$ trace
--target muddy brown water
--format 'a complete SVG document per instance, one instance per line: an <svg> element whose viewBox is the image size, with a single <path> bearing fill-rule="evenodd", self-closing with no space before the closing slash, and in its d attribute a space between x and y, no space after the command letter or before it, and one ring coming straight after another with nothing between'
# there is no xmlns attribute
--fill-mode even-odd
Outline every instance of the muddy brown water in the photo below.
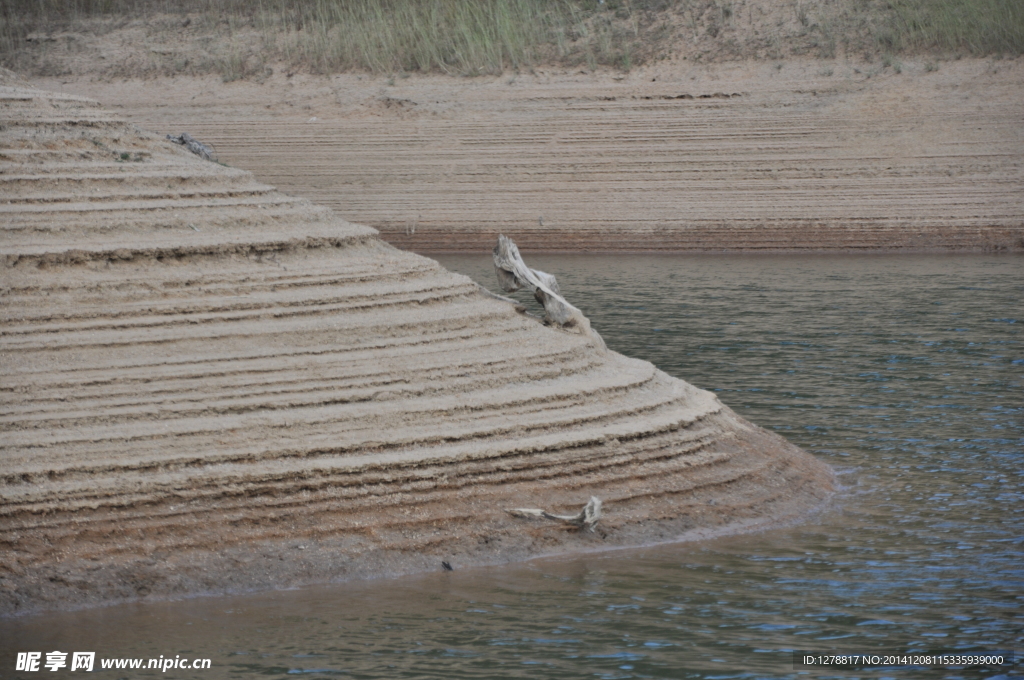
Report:
<svg viewBox="0 0 1024 680"><path fill-rule="evenodd" d="M210 658L212 669L200 671L95 671L99 677L608 678L796 678L791 651L866 653L1024 649L1024 421L1022 413L1024 267L1019 257L958 256L532 256L530 265L557 275L566 297L584 311L612 349L649 360L674 375L711 390L748 419L783 434L836 467L844 489L828 508L801 524L745 536L546 560L502 567L461 569L396 580L366 581L266 594L123 606L0 621L0 678L61 676L63 672L14 672L16 652L95 651L98 658ZM1019 667L963 670L876 668L809 673L808 677L1019 678ZM445 256L440 261L495 288L488 257Z"/></svg>

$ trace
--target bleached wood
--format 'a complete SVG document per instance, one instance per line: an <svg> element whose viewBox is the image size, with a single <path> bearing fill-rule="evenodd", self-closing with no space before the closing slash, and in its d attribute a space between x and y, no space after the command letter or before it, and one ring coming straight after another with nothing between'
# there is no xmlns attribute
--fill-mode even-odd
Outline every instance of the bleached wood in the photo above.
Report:
<svg viewBox="0 0 1024 680"><path fill-rule="evenodd" d="M572 305L560 294L557 282L554 275L531 269L527 266L514 242L504 235L499 235L498 242L493 251L493 259L498 280L503 290L507 292L513 292L525 287L532 291L537 299L545 308L547 322L560 328L579 332L591 338L596 346L602 350L606 349L606 345L598 333L591 328L589 320L579 309Z"/></svg>
<svg viewBox="0 0 1024 680"><path fill-rule="evenodd" d="M197 140L187 133L183 133L177 136L167 135L167 139L175 143L185 146L188 150L206 160L214 160L214 153L212 148L208 145Z"/></svg>
<svg viewBox="0 0 1024 680"><path fill-rule="evenodd" d="M540 509L526 508L517 508L508 511L514 516L527 518L532 517L539 517L555 521L559 521L592 530L601 517L602 509L602 503L600 499L592 495L588 502L577 515L557 515Z"/></svg>

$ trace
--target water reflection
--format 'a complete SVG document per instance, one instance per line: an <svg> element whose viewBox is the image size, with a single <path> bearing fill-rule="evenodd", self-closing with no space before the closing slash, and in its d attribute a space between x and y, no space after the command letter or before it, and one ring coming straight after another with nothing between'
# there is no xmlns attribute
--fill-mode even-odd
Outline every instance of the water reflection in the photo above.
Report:
<svg viewBox="0 0 1024 680"><path fill-rule="evenodd" d="M107 609L0 622L0 677L14 677L12 651L95 650L99 656L199 656L213 659L212 671L132 674L169 677L538 678L671 678L888 677L941 678L1008 677L1021 671L872 669L827 672L793 670L790 650L865 652L1024 648L1024 537L1022 404L1024 268L1017 257L528 257L530 265L557 274L565 296L584 311L612 349L649 360L698 386L714 390L737 411L823 457L838 469L845 491L830 509L800 526L703 543L599 554L499 568L460 570L395 581L359 583L279 593ZM444 264L493 285L488 258L443 257Z"/></svg>

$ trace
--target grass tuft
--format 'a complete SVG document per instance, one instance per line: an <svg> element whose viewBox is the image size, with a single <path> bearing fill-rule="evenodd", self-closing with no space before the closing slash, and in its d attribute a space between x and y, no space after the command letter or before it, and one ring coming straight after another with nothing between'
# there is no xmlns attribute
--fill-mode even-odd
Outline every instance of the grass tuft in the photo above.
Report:
<svg viewBox="0 0 1024 680"><path fill-rule="evenodd" d="M226 81L262 73L265 54L323 73L355 69L381 73L437 71L464 75L495 74L544 62L614 66L628 70L637 60L635 47L640 25L628 2L577 0L254 0L182 0L5 0L0 7L0 57L10 56L31 39L32 33L79 27L89 19L139 18L155 14L202 15L195 25L224 26L228 43L237 32L250 29L263 33L263 42L273 48L255 56L228 47L210 59L209 68L222 74Z"/></svg>
<svg viewBox="0 0 1024 680"><path fill-rule="evenodd" d="M515 70L533 61L536 47L550 41L553 27L559 23L561 6L558 2L544 3L533 0L496 0L489 2L469 2L462 0L318 0L302 7L296 21L288 21L293 12L278 13L276 18L290 36L292 51L315 70L330 71L356 68L379 72L439 71L469 75Z"/></svg>
<svg viewBox="0 0 1024 680"><path fill-rule="evenodd" d="M975 55L986 55L1003 53L1016 54L1024 53L1024 2L1020 0L890 0L890 23L883 35L886 48L899 51L918 50L936 50L944 52L964 52Z"/></svg>

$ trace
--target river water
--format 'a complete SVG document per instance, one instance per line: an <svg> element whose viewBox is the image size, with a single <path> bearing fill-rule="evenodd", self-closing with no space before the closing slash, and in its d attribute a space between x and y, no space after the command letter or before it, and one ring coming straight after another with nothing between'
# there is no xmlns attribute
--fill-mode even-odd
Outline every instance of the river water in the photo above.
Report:
<svg viewBox="0 0 1024 680"><path fill-rule="evenodd" d="M61 672L14 673L12 651L93 650L100 657L210 657L213 668L202 671L97 672L99 677L606 678L1011 678L1024 674L1024 665L984 669L794 669L793 650L883 655L909 652L1024 649L1024 260L1014 256L590 256L528 257L529 265L556 274L566 297L584 311L612 349L648 360L673 375L715 392L739 413L810 451L836 468L843 489L826 510L796 526L696 543L668 545L512 565L255 595L116 607L0 621L0 677L59 677ZM445 256L441 262L496 289L489 257Z"/></svg>

